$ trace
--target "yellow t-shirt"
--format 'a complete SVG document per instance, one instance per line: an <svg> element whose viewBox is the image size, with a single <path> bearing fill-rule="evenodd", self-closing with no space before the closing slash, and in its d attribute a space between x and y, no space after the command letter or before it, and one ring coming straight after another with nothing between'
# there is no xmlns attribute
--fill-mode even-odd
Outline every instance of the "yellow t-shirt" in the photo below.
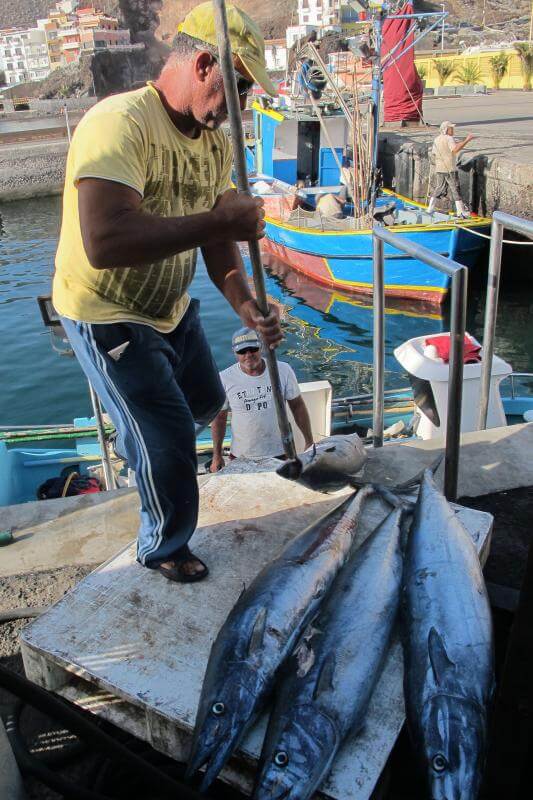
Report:
<svg viewBox="0 0 533 800"><path fill-rule="evenodd" d="M212 208L218 195L230 187L232 155L229 141L222 131L203 131L198 139L191 139L180 133L171 121L154 87L149 84L141 89L108 97L96 105L85 115L76 128L68 154L63 201L63 216L53 284L53 303L59 313L68 318L93 323L130 321L148 324L163 332L169 332L176 327L188 307L189 299L187 290L194 276L197 250L190 250L141 266L126 266L115 269L94 269L89 262L82 241L78 209L77 184L81 178L102 178L124 184L136 190L142 197L141 209L147 213L164 217L178 217L207 211Z"/></svg>

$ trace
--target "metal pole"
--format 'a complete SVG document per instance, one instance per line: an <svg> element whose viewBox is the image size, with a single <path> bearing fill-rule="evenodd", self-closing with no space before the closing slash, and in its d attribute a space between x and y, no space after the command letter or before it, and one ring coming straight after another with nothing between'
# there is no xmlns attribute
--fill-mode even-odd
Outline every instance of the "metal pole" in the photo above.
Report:
<svg viewBox="0 0 533 800"><path fill-rule="evenodd" d="M374 18L375 44L376 55L375 53L372 74L372 99L373 137L372 160L372 179L370 203L370 215L374 211L378 190L377 167L379 143L380 105L382 72L381 59L382 37L383 9L381 8L376 11Z"/></svg>
<svg viewBox="0 0 533 800"><path fill-rule="evenodd" d="M530 14L530 18L529 39L529 44L531 45L533 37L533 0L532 1Z"/></svg>
<svg viewBox="0 0 533 800"><path fill-rule="evenodd" d="M384 331L385 327L384 312L385 301L384 296L384 244L382 239L374 234L373 242L373 362L373 447L383 447L384 391L384 358L385 354L384 341Z"/></svg>
<svg viewBox="0 0 533 800"><path fill-rule="evenodd" d="M464 342L466 323L467 284L467 268L463 267L456 270L452 278L450 348L448 402L448 413L445 446L445 459L444 492L448 500L455 501L457 497L462 403L464 357Z"/></svg>
<svg viewBox="0 0 533 800"><path fill-rule="evenodd" d="M110 490L116 488L115 478L110 459L107 443L105 439L105 432L101 406L100 401L91 384L89 382L89 391L94 414L96 423L97 433L102 455L102 464L104 475L106 490Z"/></svg>
<svg viewBox="0 0 533 800"><path fill-rule="evenodd" d="M66 124L67 134L69 145L71 141L71 131L69 122L68 109L66 104L65 102L64 109L65 120Z"/></svg>
<svg viewBox="0 0 533 800"><path fill-rule="evenodd" d="M503 226L498 220L493 218L491 228L491 237L489 257L489 264L483 337L483 354L481 372L481 380L478 425L478 430L486 429L490 389L491 374L494 350L494 345L497 311L501 269Z"/></svg>
<svg viewBox="0 0 533 800"><path fill-rule="evenodd" d="M219 55L230 125L234 159L238 190L251 195L247 173L241 111L229 34L225 2L224 0L213 0ZM281 385L275 351L268 349L265 355L271 381L278 422L285 454L292 460L296 455L293 433L289 422ZM258 306L263 315L268 315L269 311L260 252L258 240L248 242Z"/></svg>
<svg viewBox="0 0 533 800"><path fill-rule="evenodd" d="M444 50L444 44L445 18L444 13L445 15L445 5L446 4L442 3L443 14L441 32L441 52L445 51Z"/></svg>

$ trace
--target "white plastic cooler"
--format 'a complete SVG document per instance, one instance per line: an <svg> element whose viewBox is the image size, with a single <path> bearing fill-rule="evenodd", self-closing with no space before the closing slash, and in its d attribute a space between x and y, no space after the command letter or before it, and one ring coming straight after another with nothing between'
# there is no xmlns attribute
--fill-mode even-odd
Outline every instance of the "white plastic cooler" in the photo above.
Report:
<svg viewBox="0 0 533 800"><path fill-rule="evenodd" d="M437 358L425 354L427 336L420 336L407 341L394 350L394 355L401 365L408 373L414 391L416 411L420 418L416 434L423 439L446 435L450 365ZM464 364L461 432L473 431L477 429L481 384L481 363ZM493 357L487 420L487 428L504 426L507 424L499 389L500 382L512 372L512 367L497 355ZM471 340L478 344L474 338L468 334Z"/></svg>

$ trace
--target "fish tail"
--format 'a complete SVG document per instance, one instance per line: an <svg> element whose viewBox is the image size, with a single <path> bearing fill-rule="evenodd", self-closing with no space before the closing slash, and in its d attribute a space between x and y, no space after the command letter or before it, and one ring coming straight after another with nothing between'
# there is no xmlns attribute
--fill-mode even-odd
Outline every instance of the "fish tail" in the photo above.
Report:
<svg viewBox="0 0 533 800"><path fill-rule="evenodd" d="M431 472L434 477L444 458L444 453L441 453L429 467L425 467L414 476L406 481L396 485L392 491L401 494L415 488L419 484L420 484L427 469L431 470Z"/></svg>

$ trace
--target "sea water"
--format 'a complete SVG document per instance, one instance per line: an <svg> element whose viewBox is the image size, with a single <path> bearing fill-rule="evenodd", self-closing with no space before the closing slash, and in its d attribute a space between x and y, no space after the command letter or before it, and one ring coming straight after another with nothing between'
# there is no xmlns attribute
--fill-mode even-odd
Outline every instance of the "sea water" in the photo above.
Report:
<svg viewBox="0 0 533 800"><path fill-rule="evenodd" d="M55 352L53 339L43 324L37 302L37 296L49 294L60 223L61 198L53 197L0 204L0 426L69 423L76 417L90 414L90 405L86 381L74 358ZM371 298L348 296L319 286L278 264L271 263L267 275L267 291L271 300L277 303L282 317L285 339L278 351L279 357L292 365L300 381L327 379L332 383L335 398L372 391L372 319ZM511 363L516 372L533 370L533 304L530 288L515 287L506 279L501 291L495 352ZM414 303L388 302L386 321L386 389L407 386L407 380L393 356L393 349L408 338L448 330L449 322L439 309ZM197 271L189 293L200 300L203 324L219 368L223 369L232 363L231 335L242 323L209 279L203 261L199 256ZM483 293L473 293L469 299L468 330L478 338L483 334Z"/></svg>

